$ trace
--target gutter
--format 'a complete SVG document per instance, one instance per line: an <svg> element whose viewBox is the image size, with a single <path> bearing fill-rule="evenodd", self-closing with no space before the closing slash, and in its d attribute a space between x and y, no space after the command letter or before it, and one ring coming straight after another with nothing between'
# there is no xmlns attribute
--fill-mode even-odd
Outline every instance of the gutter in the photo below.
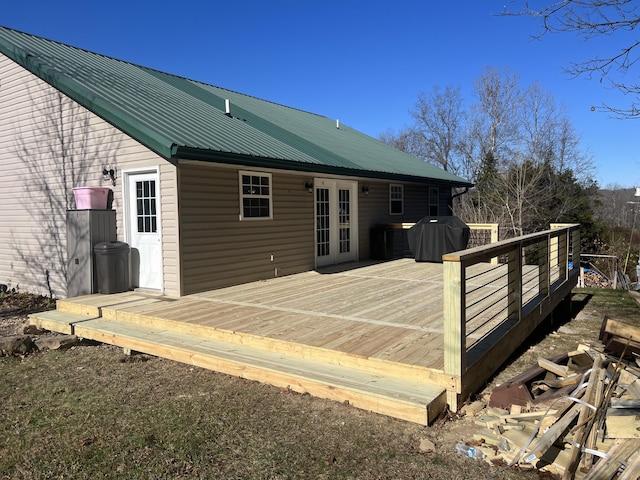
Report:
<svg viewBox="0 0 640 480"><path fill-rule="evenodd" d="M462 195L468 192L470 188L469 186L465 186L463 191L455 194L451 196L451 198L452 200L457 197Z"/></svg>

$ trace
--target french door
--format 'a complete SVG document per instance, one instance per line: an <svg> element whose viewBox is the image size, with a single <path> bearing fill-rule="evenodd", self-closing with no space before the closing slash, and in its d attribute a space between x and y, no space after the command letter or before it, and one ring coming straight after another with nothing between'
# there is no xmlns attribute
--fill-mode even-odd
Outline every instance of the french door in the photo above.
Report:
<svg viewBox="0 0 640 480"><path fill-rule="evenodd" d="M357 183L326 179L314 179L315 209L316 254L316 266L322 266L353 261L357 260Z"/></svg>

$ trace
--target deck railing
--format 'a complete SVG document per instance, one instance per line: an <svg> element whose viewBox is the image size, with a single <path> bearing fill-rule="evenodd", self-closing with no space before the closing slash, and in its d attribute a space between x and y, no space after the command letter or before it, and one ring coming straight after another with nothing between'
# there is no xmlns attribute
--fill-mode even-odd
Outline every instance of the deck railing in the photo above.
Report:
<svg viewBox="0 0 640 480"><path fill-rule="evenodd" d="M568 296L577 281L579 269L580 235L579 225L554 225L552 229L444 255L444 373L452 378L447 397L451 409L457 409L458 403L480 387L487 377L487 371L495 372L536 327Z"/></svg>

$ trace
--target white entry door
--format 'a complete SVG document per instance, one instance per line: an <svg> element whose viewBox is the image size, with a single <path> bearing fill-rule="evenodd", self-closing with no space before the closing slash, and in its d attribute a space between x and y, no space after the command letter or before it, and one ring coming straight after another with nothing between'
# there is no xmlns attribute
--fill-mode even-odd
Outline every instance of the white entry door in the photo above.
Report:
<svg viewBox="0 0 640 480"><path fill-rule="evenodd" d="M316 266L322 266L353 261L357 261L357 183L325 179L314 179L315 199L316 258Z"/></svg>
<svg viewBox="0 0 640 480"><path fill-rule="evenodd" d="M158 175L156 171L151 173L128 174L128 242L131 248L131 276L132 286L151 289L162 289L162 256L160 231Z"/></svg>

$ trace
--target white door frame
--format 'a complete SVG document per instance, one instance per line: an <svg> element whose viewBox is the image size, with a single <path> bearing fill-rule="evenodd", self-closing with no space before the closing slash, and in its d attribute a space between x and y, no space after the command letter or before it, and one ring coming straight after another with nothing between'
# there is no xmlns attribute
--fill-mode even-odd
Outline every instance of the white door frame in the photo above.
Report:
<svg viewBox="0 0 640 480"><path fill-rule="evenodd" d="M347 180L323 178L314 178L314 251L316 267L352 261L357 261L359 257L358 250L358 182ZM330 219L330 249L331 253L325 257L318 257L318 207L317 188L325 188L329 189ZM350 190L350 210L349 214L350 234L350 253L346 255L339 253L339 205L338 192L341 188Z"/></svg>
<svg viewBox="0 0 640 480"><path fill-rule="evenodd" d="M132 247L130 262L131 273L130 277L133 286L136 287L163 291L164 277L163 273L162 250L163 241L162 237L160 179L159 168L155 167L136 169L128 169L122 171L123 205L123 224L125 241ZM131 199L130 180L137 175L154 175L156 178L156 208L157 230L160 248L160 256L158 265L159 271L158 280L154 284L142 285L137 284L139 280L139 271L133 271L140 259L135 258L132 241L133 234L132 229L132 210Z"/></svg>

